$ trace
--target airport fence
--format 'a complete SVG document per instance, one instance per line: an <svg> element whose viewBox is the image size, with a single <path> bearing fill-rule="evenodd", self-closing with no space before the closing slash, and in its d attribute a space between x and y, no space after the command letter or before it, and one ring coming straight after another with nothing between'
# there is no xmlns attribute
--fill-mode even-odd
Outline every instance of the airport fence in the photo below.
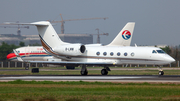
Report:
<svg viewBox="0 0 180 101"><path fill-rule="evenodd" d="M23 68L27 65L29 67L60 67L60 65L52 65L37 63L24 63L20 62L8 61L0 61L0 68L11 68L22 67ZM126 65L120 65L115 67L157 67L154 65L140 65L128 64ZM174 63L167 65L163 65L163 67L179 67L180 65L178 60L176 63Z"/></svg>
<svg viewBox="0 0 180 101"><path fill-rule="evenodd" d="M19 62L5 61L0 61L0 67L3 68L9 68L14 67L12 68L20 67L24 68L27 64L28 67L44 67L43 64L37 63L27 63Z"/></svg>

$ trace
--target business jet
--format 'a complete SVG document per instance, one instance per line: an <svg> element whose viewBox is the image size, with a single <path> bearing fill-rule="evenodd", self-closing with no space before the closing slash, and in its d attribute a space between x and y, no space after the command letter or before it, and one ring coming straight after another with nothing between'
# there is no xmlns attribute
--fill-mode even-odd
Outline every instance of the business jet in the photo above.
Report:
<svg viewBox="0 0 180 101"><path fill-rule="evenodd" d="M97 65L105 67L101 70L101 75L107 75L110 70L109 66L112 66L126 64L141 64L158 65L159 75L163 75L164 73L162 67L161 69L161 65L169 64L175 61L174 59L159 48L155 47L147 47L125 46L120 46L121 41L120 39L128 40L132 37L131 34L133 33L135 24L134 22L130 22L125 25L124 27L110 44L104 46L88 45L78 44L80 43L74 44L64 42L60 39L50 22L46 21L39 21L41 22L27 23L21 23L24 25L34 25L37 27L39 34L40 39L43 47L46 52L51 55L62 60L61 62L47 61L28 61L22 60L20 56L16 50L13 51L16 55L18 60L22 62L31 63L39 63L54 64L58 64L72 66L82 66L81 72L80 70L81 75L87 75L88 71L86 67L90 65Z"/></svg>

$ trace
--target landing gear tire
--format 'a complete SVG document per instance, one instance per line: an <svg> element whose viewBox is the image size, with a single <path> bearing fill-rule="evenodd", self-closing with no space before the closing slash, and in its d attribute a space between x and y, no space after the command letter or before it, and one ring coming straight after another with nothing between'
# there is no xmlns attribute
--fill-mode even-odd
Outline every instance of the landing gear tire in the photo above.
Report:
<svg viewBox="0 0 180 101"><path fill-rule="evenodd" d="M86 71L81 71L81 75L87 75L89 73Z"/></svg>
<svg viewBox="0 0 180 101"><path fill-rule="evenodd" d="M86 66L87 65L82 65L82 67L81 72L80 70L81 75L87 75L88 73Z"/></svg>
<svg viewBox="0 0 180 101"><path fill-rule="evenodd" d="M39 73L39 68L32 68L32 73Z"/></svg>
<svg viewBox="0 0 180 101"><path fill-rule="evenodd" d="M25 70L29 70L29 67L27 66L26 65Z"/></svg>
<svg viewBox="0 0 180 101"><path fill-rule="evenodd" d="M164 75L164 72L163 71L159 71L158 75L159 74L160 75Z"/></svg>
<svg viewBox="0 0 180 101"><path fill-rule="evenodd" d="M102 69L101 72L102 75L107 75L108 73L109 72L105 69Z"/></svg>
<svg viewBox="0 0 180 101"><path fill-rule="evenodd" d="M66 66L66 69L75 69L75 67L73 66Z"/></svg>

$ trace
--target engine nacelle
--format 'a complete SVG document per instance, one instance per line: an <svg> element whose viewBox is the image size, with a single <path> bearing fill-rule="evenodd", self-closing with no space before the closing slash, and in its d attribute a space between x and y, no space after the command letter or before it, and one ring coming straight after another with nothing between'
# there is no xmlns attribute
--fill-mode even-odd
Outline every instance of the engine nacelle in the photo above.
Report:
<svg viewBox="0 0 180 101"><path fill-rule="evenodd" d="M63 55L67 55L68 57L68 55L72 56L76 56L84 54L86 52L86 48L85 45L79 44L69 44L65 45L62 45L58 47L52 49L57 53Z"/></svg>

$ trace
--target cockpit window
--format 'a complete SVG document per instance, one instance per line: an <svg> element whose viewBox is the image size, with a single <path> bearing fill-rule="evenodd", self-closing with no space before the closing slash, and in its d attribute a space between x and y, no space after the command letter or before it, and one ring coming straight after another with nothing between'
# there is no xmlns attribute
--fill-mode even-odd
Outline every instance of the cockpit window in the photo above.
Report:
<svg viewBox="0 0 180 101"><path fill-rule="evenodd" d="M155 50L159 53L166 53L162 50Z"/></svg>
<svg viewBox="0 0 180 101"><path fill-rule="evenodd" d="M154 49L152 52L153 53L157 53Z"/></svg>

